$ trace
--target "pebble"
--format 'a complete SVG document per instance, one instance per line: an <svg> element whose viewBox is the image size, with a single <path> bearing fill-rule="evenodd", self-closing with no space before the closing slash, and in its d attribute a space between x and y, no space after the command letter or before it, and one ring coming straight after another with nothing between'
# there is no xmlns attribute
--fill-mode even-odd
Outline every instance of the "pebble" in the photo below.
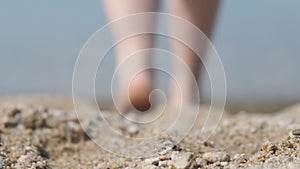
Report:
<svg viewBox="0 0 300 169"><path fill-rule="evenodd" d="M193 155L189 152L182 152L174 151L173 153L172 151L171 158L171 164L176 168L186 168L190 165L192 156Z"/></svg>
<svg viewBox="0 0 300 169"><path fill-rule="evenodd" d="M148 158L150 159L146 159L144 160L145 164L152 165L158 165L160 160L159 158Z"/></svg>
<svg viewBox="0 0 300 169"><path fill-rule="evenodd" d="M78 123L73 121L69 121L67 124L66 130L67 132L67 140L72 143L78 143L83 141L87 139L88 139L88 138L85 132Z"/></svg>
<svg viewBox="0 0 300 169"><path fill-rule="evenodd" d="M22 113L21 122L25 128L34 129L42 127L45 125L45 119L43 117L43 113L45 112L41 112L38 110L30 108L31 109L24 110Z"/></svg>
<svg viewBox="0 0 300 169"><path fill-rule="evenodd" d="M159 158L161 161L170 160L170 158L166 156L160 156Z"/></svg>
<svg viewBox="0 0 300 169"><path fill-rule="evenodd" d="M215 145L216 144L212 141L205 141L204 144L204 146L211 147L213 148Z"/></svg>
<svg viewBox="0 0 300 169"><path fill-rule="evenodd" d="M18 158L16 168L20 167L18 168L28 167L32 165L30 164L34 161L33 157L34 158L32 154L28 154L26 155L22 155Z"/></svg>
<svg viewBox="0 0 300 169"><path fill-rule="evenodd" d="M14 117L15 115L20 113L21 111L19 109L15 108L8 110L6 114L7 114L8 117Z"/></svg>
<svg viewBox="0 0 300 169"><path fill-rule="evenodd" d="M167 139L163 142L162 142L159 152L160 155L165 155L173 149L175 145L171 140Z"/></svg>
<svg viewBox="0 0 300 169"><path fill-rule="evenodd" d="M220 163L221 166L225 166L229 164L228 163L227 161L224 161Z"/></svg>
<svg viewBox="0 0 300 169"><path fill-rule="evenodd" d="M134 124L130 125L127 127L127 132L132 136L138 134L139 130L139 126Z"/></svg>
<svg viewBox="0 0 300 169"><path fill-rule="evenodd" d="M34 152L35 151L33 147L27 146L25 147L24 148L26 153L29 152Z"/></svg>
<svg viewBox="0 0 300 169"><path fill-rule="evenodd" d="M17 126L18 122L15 118L6 116L4 116L2 121L5 127L8 128L12 128L16 126Z"/></svg>
<svg viewBox="0 0 300 169"><path fill-rule="evenodd" d="M159 162L158 166L161 167L167 167L168 165L168 161L159 161Z"/></svg>
<svg viewBox="0 0 300 169"><path fill-rule="evenodd" d="M134 169L131 167L127 167L124 169Z"/></svg>
<svg viewBox="0 0 300 169"><path fill-rule="evenodd" d="M63 111L52 109L54 110L49 110L49 114L47 118L46 119L46 123L48 127L53 128L57 127L60 123L66 119Z"/></svg>
<svg viewBox="0 0 300 169"><path fill-rule="evenodd" d="M300 129L296 129L292 131L292 134L295 136L300 136Z"/></svg>
<svg viewBox="0 0 300 169"><path fill-rule="evenodd" d="M246 163L248 160L249 159L247 155L243 154L237 154L233 157L233 161L234 160L238 163Z"/></svg>
<svg viewBox="0 0 300 169"><path fill-rule="evenodd" d="M12 128L17 126L20 119L20 113L21 113L20 109L19 109L15 107L10 107L6 109L5 110L5 115L3 116L1 121L4 125L4 127L8 128Z"/></svg>
<svg viewBox="0 0 300 169"><path fill-rule="evenodd" d="M219 161L221 162L228 161L226 162L230 161L230 157L228 153L226 152L208 152L204 153L202 158L208 161L209 162L213 163Z"/></svg>
<svg viewBox="0 0 300 169"><path fill-rule="evenodd" d="M278 150L279 150L278 144L277 146L275 143L267 142L265 143L261 146L261 147L260 151L265 152L269 152L273 154Z"/></svg>
<svg viewBox="0 0 300 169"><path fill-rule="evenodd" d="M221 162L219 161L214 162L212 165L214 168L219 168L219 167L221 164Z"/></svg>
<svg viewBox="0 0 300 169"><path fill-rule="evenodd" d="M169 140L165 140L162 144L163 146L168 148L171 149L173 148L175 144L174 145L173 141Z"/></svg>
<svg viewBox="0 0 300 169"><path fill-rule="evenodd" d="M145 165L147 166L142 166L142 169L157 169L157 166L149 165Z"/></svg>
<svg viewBox="0 0 300 169"><path fill-rule="evenodd" d="M3 157L1 155L0 157L0 166L1 164L2 168L6 168L7 166L6 162L5 162Z"/></svg>
<svg viewBox="0 0 300 169"><path fill-rule="evenodd" d="M255 134L257 132L257 128L255 127L251 127L250 129L250 133Z"/></svg>
<svg viewBox="0 0 300 169"><path fill-rule="evenodd" d="M207 161L201 158L196 158L196 160L195 160L197 165L200 167L205 167L203 166L207 165Z"/></svg>

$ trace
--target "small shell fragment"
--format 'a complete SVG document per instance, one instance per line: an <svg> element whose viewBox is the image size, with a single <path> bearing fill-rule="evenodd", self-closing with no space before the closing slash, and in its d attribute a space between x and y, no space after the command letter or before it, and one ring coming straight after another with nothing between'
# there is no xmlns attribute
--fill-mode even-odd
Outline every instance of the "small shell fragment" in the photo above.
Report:
<svg viewBox="0 0 300 169"><path fill-rule="evenodd" d="M296 129L292 131L292 134L295 136L300 136L300 129Z"/></svg>
<svg viewBox="0 0 300 169"><path fill-rule="evenodd" d="M289 132L289 136L292 138L298 138L296 139L300 138L300 128L297 129L296 127L295 129Z"/></svg>

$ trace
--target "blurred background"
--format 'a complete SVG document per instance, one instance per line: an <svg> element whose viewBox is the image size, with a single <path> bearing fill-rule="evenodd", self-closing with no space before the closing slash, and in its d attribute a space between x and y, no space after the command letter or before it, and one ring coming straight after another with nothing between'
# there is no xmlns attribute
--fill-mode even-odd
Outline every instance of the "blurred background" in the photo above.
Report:
<svg viewBox="0 0 300 169"><path fill-rule="evenodd" d="M300 80L299 76L300 68L300 35L300 1L288 0L284 1L274 0L261 1L257 0L245 1L223 0L220 9L212 40L222 60L227 78L228 92L227 105L232 111L243 110L268 112L300 101ZM1 96L45 94L50 95L71 95L72 87L72 75L77 56L87 39L102 26L107 23L102 6L101 1L97 0L84 1L80 0L54 0L50 1L28 0L24 1L10 0L1 0L0 5L0 92ZM114 67L114 56L108 58L102 72L97 80L97 93L99 97L110 99L110 81ZM209 101L209 82L204 75L201 86L203 96ZM169 49L167 41L164 37L158 37L156 47ZM159 74L157 85L166 88L164 76ZM168 7L166 1L162 1L160 12L168 12ZM166 66L170 63L166 61Z"/></svg>

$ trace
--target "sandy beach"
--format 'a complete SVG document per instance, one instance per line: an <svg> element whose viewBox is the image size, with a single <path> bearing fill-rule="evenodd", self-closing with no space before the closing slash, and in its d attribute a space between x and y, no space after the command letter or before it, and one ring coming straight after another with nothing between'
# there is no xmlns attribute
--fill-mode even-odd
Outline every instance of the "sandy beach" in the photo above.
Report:
<svg viewBox="0 0 300 169"><path fill-rule="evenodd" d="M0 168L35 168L39 169L62 168L125 168L129 169L134 168L296 168L300 167L300 139L291 135L291 131L300 125L300 104L291 106L278 112L265 114L242 112L236 113L226 112L217 130L209 140L203 143L199 143L198 138L203 121L203 117L199 116L195 125L192 130L180 143L175 143L169 136L160 136L157 141L159 149L150 149L152 156L135 158L117 155L107 151L95 144L91 137L109 141L111 147L118 146L119 152L125 152L127 148L133 148L140 149L140 145L123 145L121 140L101 130L104 120L100 118L87 119L92 135L88 135L82 129L78 121L70 98L58 97L43 97L39 98L21 97L1 98L0 112L1 116L0 123ZM111 121L111 125L124 135L135 138L156 134L155 128L140 126L126 122L124 118L113 112L105 111L105 117ZM167 115L164 120L158 121L156 126L161 126L162 122L166 123L170 119ZM148 151L147 147L144 146L141 151ZM204 113L207 108L203 108Z"/></svg>

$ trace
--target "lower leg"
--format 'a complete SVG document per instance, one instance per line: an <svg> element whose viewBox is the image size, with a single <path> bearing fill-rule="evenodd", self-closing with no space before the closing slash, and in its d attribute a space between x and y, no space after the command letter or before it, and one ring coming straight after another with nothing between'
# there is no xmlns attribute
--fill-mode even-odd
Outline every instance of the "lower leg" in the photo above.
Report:
<svg viewBox="0 0 300 169"><path fill-rule="evenodd" d="M117 104L121 109L121 111L125 111L129 108L131 103L136 109L143 111L146 110L150 107L150 103L148 98L152 88L150 77L150 73L147 71L142 72L138 74L134 77L129 77L129 72L136 71L144 67L148 64L149 60L148 56L135 57L135 60L132 62L123 62L136 52L143 49L151 48L153 44L153 37L149 34L142 34L134 37L130 37L117 44L116 49L116 66L120 65L122 62L126 63L126 70L121 70L117 73L119 85L119 92L120 96ZM105 7L109 20L115 20L131 14L146 12L155 12L157 8L158 2L157 0L120 0L105 0L104 3ZM135 25L125 25L128 27L124 28L120 27L116 28L113 27L113 32L116 36L121 30ZM154 20L149 20L150 25L154 25ZM132 78L128 88L128 84L125 84Z"/></svg>
<svg viewBox="0 0 300 169"><path fill-rule="evenodd" d="M199 75L199 71L201 62L197 55L188 47L181 42L176 40L172 40L172 45L174 54L182 59L183 62L189 67L192 72L194 77L188 76L190 74L180 64L176 63L174 65L174 69L176 78L175 79L182 82L180 83L184 85L180 85L181 93L175 83L172 84L171 91L172 97L171 104L178 105L182 100L182 104L190 104L194 102L193 97L193 90L192 86L193 78L198 79ZM212 31L214 21L217 10L218 4L218 0L195 0L173 1L171 0L170 3L171 8L170 10L171 14L178 16L190 22L196 26L205 34L209 37ZM199 46L203 52L205 49L205 45L203 46ZM189 36L191 41L195 41L192 38L195 36ZM183 31L174 29L173 31ZM173 27L177 27L174 24Z"/></svg>

